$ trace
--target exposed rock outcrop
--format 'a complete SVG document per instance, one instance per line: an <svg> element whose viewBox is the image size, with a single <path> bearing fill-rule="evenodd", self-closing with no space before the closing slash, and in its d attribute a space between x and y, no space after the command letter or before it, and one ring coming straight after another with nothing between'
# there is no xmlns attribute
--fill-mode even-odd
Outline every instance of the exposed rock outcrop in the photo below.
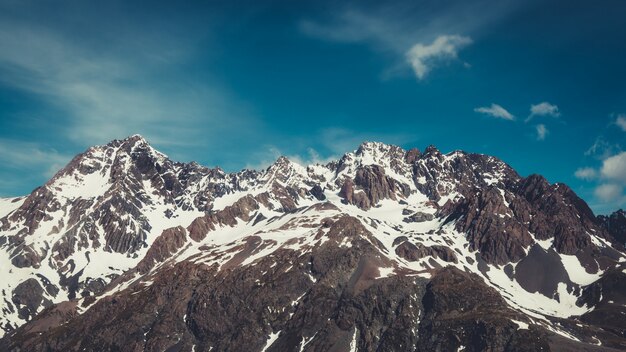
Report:
<svg viewBox="0 0 626 352"><path fill-rule="evenodd" d="M453 268L445 268L438 273L428 285L423 299L424 313L419 329L418 351L453 351L465 348L474 351L549 351L547 333L533 326L530 330L520 330L518 324L512 320L525 321L524 317L509 308L494 288L487 287L479 277L473 274L465 273Z"/></svg>
<svg viewBox="0 0 626 352"><path fill-rule="evenodd" d="M598 220L603 228L605 228L614 239L622 246L626 245L626 211L620 209L607 216L603 215L598 216Z"/></svg>
<svg viewBox="0 0 626 352"><path fill-rule="evenodd" d="M404 241L396 247L395 252L397 255L411 262L417 261L423 258L432 257L439 258L446 262L458 263L458 260L454 251L447 247L438 245L428 246L428 247L418 243L417 245L407 241Z"/></svg>

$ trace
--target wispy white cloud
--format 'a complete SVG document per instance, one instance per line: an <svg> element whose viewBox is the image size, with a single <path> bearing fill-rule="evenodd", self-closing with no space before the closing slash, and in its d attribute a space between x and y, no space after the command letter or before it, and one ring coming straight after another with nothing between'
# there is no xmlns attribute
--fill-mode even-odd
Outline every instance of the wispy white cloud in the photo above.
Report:
<svg viewBox="0 0 626 352"><path fill-rule="evenodd" d="M315 139L319 141L323 148L330 151L329 157L336 158L347 152L354 151L362 143L368 141L373 141L396 145L413 144L419 137L411 133L401 132L393 132L393 133L377 131L357 131L345 128L334 127L332 128L326 128L320 131Z"/></svg>
<svg viewBox="0 0 626 352"><path fill-rule="evenodd" d="M368 141L374 141L397 145L413 142L417 139L414 135L403 133L388 133L355 131L343 128L327 128L313 133L313 138L305 140L297 139L290 140L285 144L291 147L282 148L275 145L267 145L261 148L255 153L251 154L251 161L247 163L246 168L258 170L265 169L274 162L278 157L283 156L301 165L305 166L315 164L325 164L333 160L337 160L346 153L356 150L361 143ZM293 146L303 146L304 153L285 152L285 149L293 150ZM315 148L308 145L311 141L315 141L317 146Z"/></svg>
<svg viewBox="0 0 626 352"><path fill-rule="evenodd" d="M552 104L548 102L542 102L538 104L531 104L530 110L530 114L524 122L528 122L534 118L540 116L548 116L558 118L561 114L557 105Z"/></svg>
<svg viewBox="0 0 626 352"><path fill-rule="evenodd" d="M364 9L368 5L359 5L338 6L332 10L333 15L325 21L306 19L299 23L300 30L306 35L324 40L343 43L363 43L390 59L390 64L383 74L384 78L413 72L420 79L424 78L436 63L444 59L455 59L460 49L472 43L472 38L480 36L483 29L513 11L519 5L511 1L502 1L497 3L482 1L470 3L462 1L454 3L427 3L420 1L411 3L380 3Z"/></svg>
<svg viewBox="0 0 626 352"><path fill-rule="evenodd" d="M574 174L576 178L589 181L595 179L598 175L598 174L594 168L588 167L583 167L585 168L580 168L576 170Z"/></svg>
<svg viewBox="0 0 626 352"><path fill-rule="evenodd" d="M545 139L549 133L549 131L545 125L543 124L539 124L535 126L535 127L537 135L536 139L541 141Z"/></svg>
<svg viewBox="0 0 626 352"><path fill-rule="evenodd" d="M500 105L493 103L488 107L479 107L474 109L475 112L482 113L493 117L511 121L515 119L514 115L509 112L504 108Z"/></svg>
<svg viewBox="0 0 626 352"><path fill-rule="evenodd" d="M626 202L626 195L623 190L626 186L626 152L622 152L608 157L603 160L601 166L597 170L590 167L580 168L575 173L575 177L589 181L595 181L594 195L596 199L604 204L603 208L615 208L623 206Z"/></svg>
<svg viewBox="0 0 626 352"><path fill-rule="evenodd" d="M619 182L626 185L626 152L622 152L618 154L607 158L603 162L600 172L601 177L614 182Z"/></svg>
<svg viewBox="0 0 626 352"><path fill-rule="evenodd" d="M471 38L458 35L440 35L430 44L426 45L419 43L415 44L406 54L406 59L411 66L417 78L421 80L425 78L428 73L438 64L446 60L456 59L458 56L458 51L464 47L472 43Z"/></svg>
<svg viewBox="0 0 626 352"><path fill-rule="evenodd" d="M622 194L623 190L623 186L618 184L610 183L602 184L596 187L594 191L594 196L600 200L606 202L612 202L619 201L621 205L621 203L624 197Z"/></svg>
<svg viewBox="0 0 626 352"><path fill-rule="evenodd" d="M265 169L275 162L280 156L285 156L291 161L292 161L303 166L318 164L322 165L338 158L334 155L327 156L325 157L321 156L319 152L312 147L308 147L305 154L293 154L285 153L276 146L271 145L266 147L259 152L255 153L254 156L259 159L257 161L246 164L246 169L261 170Z"/></svg>
<svg viewBox="0 0 626 352"><path fill-rule="evenodd" d="M256 170L261 170L265 169L273 163L281 156L283 156L283 154L279 148L273 145L267 145L260 148L254 153L250 156L254 159L250 161L245 165L245 169Z"/></svg>
<svg viewBox="0 0 626 352"><path fill-rule="evenodd" d="M140 133L161 145L184 146L208 139L201 136L219 135L224 129L249 124L249 114L245 107L216 84L209 84L184 75L179 69L193 56L193 47L188 41L170 39L166 33L154 33L135 31L127 38L123 37L113 44L108 42L98 44L77 40L65 32L49 26L40 26L31 22L11 22L4 21L0 25L0 80L6 85L30 93L64 114L57 125L58 131L81 146L101 143L135 133ZM161 40L155 41L153 36L161 36Z"/></svg>
<svg viewBox="0 0 626 352"><path fill-rule="evenodd" d="M403 52L410 46L411 42L403 28L407 28L402 20L394 22L382 15L377 16L360 11L356 9L345 9L336 13L335 16L330 23L325 23L309 20L304 20L299 23L300 30L305 34L313 37L325 40L344 43L352 43L367 42L372 44L377 50L384 51L390 50L397 52ZM397 36L401 33L405 34Z"/></svg>
<svg viewBox="0 0 626 352"><path fill-rule="evenodd" d="M0 180L0 196L26 192L45 181L77 153L92 145L101 144L137 133L142 134L156 147L176 160L189 161L194 159L203 162L202 155L230 149L265 135L267 128L248 105L212 76L209 68L205 67L200 75L194 65L201 60L210 59L210 47L215 44L207 37L212 25L208 20L203 31L190 30L189 21L174 21L166 26L159 19L160 14L147 14L139 24L117 9L111 10L115 14L111 20L87 6L79 11L70 6L80 17L63 10L64 3L51 17L34 20L37 16L31 4L21 3L0 5L0 84L6 89L17 91L35 103L22 105L17 113L3 112L10 129L1 134L14 141L0 145ZM37 143L24 143L19 140L41 140ZM224 137L238 135L237 140ZM55 144L56 150L46 147ZM19 15L6 15L22 11ZM242 159L235 161L241 166ZM12 11L3 11L7 6Z"/></svg>
<svg viewBox="0 0 626 352"><path fill-rule="evenodd" d="M585 151L584 155L593 157L597 159L603 160L607 158L620 152L622 149L620 144L607 141L604 137L600 136L595 139L593 144Z"/></svg>
<svg viewBox="0 0 626 352"><path fill-rule="evenodd" d="M618 114L616 118L615 123L622 131L626 132L626 114Z"/></svg>
<svg viewBox="0 0 626 352"><path fill-rule="evenodd" d="M43 176L50 177L71 160L72 156L63 154L52 148L45 148L36 143L5 139L0 139L0 162L4 167L27 170L38 173Z"/></svg>
<svg viewBox="0 0 626 352"><path fill-rule="evenodd" d="M52 176L70 161L73 156L65 154L54 149L46 147L34 142L27 142L16 140L0 138L0 175L0 197L9 196L18 196L22 195ZM25 186L31 187L24 190Z"/></svg>

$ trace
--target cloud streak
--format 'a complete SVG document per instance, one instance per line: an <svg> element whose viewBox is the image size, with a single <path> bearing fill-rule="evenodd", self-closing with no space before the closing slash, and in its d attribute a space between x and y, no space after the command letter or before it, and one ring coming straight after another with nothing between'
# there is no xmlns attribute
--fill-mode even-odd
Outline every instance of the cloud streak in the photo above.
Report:
<svg viewBox="0 0 626 352"><path fill-rule="evenodd" d="M475 112L485 114L495 118L512 121L515 120L515 116L508 111L499 104L492 103L489 107L479 107L474 109Z"/></svg>
<svg viewBox="0 0 626 352"><path fill-rule="evenodd" d="M530 110L530 114L524 122L530 122L533 118L541 116L547 116L555 118L559 118L561 114L557 105L552 104L548 102L542 102L538 104L531 104Z"/></svg>
<svg viewBox="0 0 626 352"><path fill-rule="evenodd" d="M549 130L547 128L544 124L539 124L535 126L536 133L537 135L537 140L541 141L545 140L548 134L549 134Z"/></svg>
<svg viewBox="0 0 626 352"><path fill-rule="evenodd" d="M615 123L622 131L626 132L626 114L619 114L616 118Z"/></svg>
<svg viewBox="0 0 626 352"><path fill-rule="evenodd" d="M576 178L588 181L595 179L598 176L596 170L590 167L583 167L585 168L580 168L576 170L574 174Z"/></svg>
<svg viewBox="0 0 626 352"><path fill-rule="evenodd" d="M400 145L414 142L417 138L411 134L399 133L363 132L337 127L327 128L315 132L311 140L303 140L296 138L292 140L288 140L286 144L292 147L298 145L302 146L303 153L284 153L282 147L274 145L266 145L257 152L251 155L252 161L246 164L246 168L259 170L267 168L270 165L280 156L285 156L289 159L301 165L305 166L313 164L325 164L333 160L337 160L346 153L356 150L359 145L365 141L377 141L395 145ZM312 140L317 143L315 148L309 145Z"/></svg>
<svg viewBox="0 0 626 352"><path fill-rule="evenodd" d="M623 198L622 193L624 187L618 184L608 183L610 184L602 184L596 187L594 191L594 196L600 200L606 202L610 202L617 201Z"/></svg>
<svg viewBox="0 0 626 352"><path fill-rule="evenodd" d="M77 39L58 28L26 22L4 21L0 27L0 80L3 84L30 94L62 113L56 128L69 139L82 146L105 142L139 132L160 145L185 146L200 143L202 135L219 135L226 128L236 128L249 122L250 118L246 106L227 94L216 84L211 85L181 74L181 69L193 55L192 46L185 41L174 41L164 33L133 32L128 38L121 38L114 44L105 40L90 43ZM154 36L162 36L160 41L154 40ZM51 114L51 108L44 114Z"/></svg>
<svg viewBox="0 0 626 352"><path fill-rule="evenodd" d="M343 43L361 43L386 56L391 62L382 76L389 77L411 72L421 81L435 67L436 63L457 58L459 50L471 44L475 35L480 35L483 29L514 10L518 6L509 0L495 3L482 2L470 4L464 1L440 2L419 1L414 3L391 4L387 3L374 5L366 9L367 5L357 6L345 6L333 9L333 15L324 21L308 19L302 20L299 24L300 31L308 36L328 41Z"/></svg>
<svg viewBox="0 0 626 352"><path fill-rule="evenodd" d="M5 139L0 139L0 163L6 167L18 169L26 169L32 171L37 172L46 177L50 177L63 166L71 160L72 156L63 154L52 148L43 148L36 143Z"/></svg>
<svg viewBox="0 0 626 352"><path fill-rule="evenodd" d="M593 144L585 151L584 156L591 156L597 159L603 160L617 153L621 152L621 146L617 143L612 143L607 141L604 137L600 136L595 139Z"/></svg>
<svg viewBox="0 0 626 352"><path fill-rule="evenodd" d="M435 66L444 61L457 59L459 50L472 43L471 38L458 35L440 35L430 44L426 45L419 43L414 45L406 54L407 61L411 66L416 76L419 80L423 80L426 76Z"/></svg>
<svg viewBox="0 0 626 352"><path fill-rule="evenodd" d="M62 153L52 148L43 147L37 143L20 141L11 139L0 138L0 164L3 166L0 169L0 196L17 196L22 194L17 189L27 183L33 187L41 182L42 179L48 179L70 161L73 156Z"/></svg>

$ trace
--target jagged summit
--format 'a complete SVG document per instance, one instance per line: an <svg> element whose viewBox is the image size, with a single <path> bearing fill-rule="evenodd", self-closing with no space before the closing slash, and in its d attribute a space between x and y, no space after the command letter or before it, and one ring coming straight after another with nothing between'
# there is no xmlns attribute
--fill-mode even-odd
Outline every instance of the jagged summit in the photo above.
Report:
<svg viewBox="0 0 626 352"><path fill-rule="evenodd" d="M598 216L598 219L602 225L607 231L611 232L618 242L619 241L622 245L626 245L626 210L620 209L608 215L602 215Z"/></svg>
<svg viewBox="0 0 626 352"><path fill-rule="evenodd" d="M142 135L138 134L134 134L124 139L126 140L130 140L132 139L137 140L146 141L144 137Z"/></svg>
<svg viewBox="0 0 626 352"><path fill-rule="evenodd" d="M433 154L431 155L441 154L441 153L435 146L431 144L432 145L426 146L428 147L424 150L424 154Z"/></svg>
<svg viewBox="0 0 626 352"><path fill-rule="evenodd" d="M109 163L113 162L130 163L125 168L136 162L147 164L148 160L163 164L167 162L179 164L186 168L203 169L211 169L210 167L201 165L194 161L187 163L181 163L170 160L166 155L155 149L141 134L134 134L123 139L115 139L104 145L91 147L84 152L78 155L65 167L58 173L68 172L68 170L81 169L81 173L90 172L93 167L99 165L107 158L112 159ZM341 158L328 164L339 163L343 160L357 158L360 164L389 164L390 160L396 159L404 161L410 164L419 156L434 155L443 155L434 145L429 145L422 154L417 147L407 151L398 146L374 141L365 141L359 145L355 151L347 153ZM279 156L275 162L268 166L264 172L281 168L297 167L301 170L315 165L301 165L285 156ZM446 155L450 155L464 151L455 151ZM218 167L214 168L222 170Z"/></svg>
<svg viewBox="0 0 626 352"><path fill-rule="evenodd" d="M149 144L146 138L139 134L134 134L119 140L118 139L114 139L105 145L117 145L125 143L129 143L133 144L137 143L144 144Z"/></svg>
<svg viewBox="0 0 626 352"><path fill-rule="evenodd" d="M266 346L270 350L344 350L346 340L365 350L394 349L389 346L421 346L416 350L455 350L479 340L484 345L502 346L528 340L527 332L538 336L536 344L555 343L549 336L559 336L578 346L597 341L620 349L623 337L611 331L600 331L595 310L623 309L625 303L614 292L613 280L622 278L626 263L621 233L623 212L609 218L595 217L584 201L565 185L551 184L538 174L524 177L496 157L459 151L443 154L431 145L422 152L377 142L363 142L356 150L324 165L301 165L283 156L263 171L247 170L231 173L193 163L177 163L154 149L138 134L84 151L44 185L26 197L0 201L0 265L10 269L0 287L3 303L0 326L7 335L0 342L0 350L27 350L122 349L239 350ZM481 294L476 301L462 296L463 286ZM443 326L455 336L442 335L432 326ZM75 336L93 336L89 341L77 341Z"/></svg>
<svg viewBox="0 0 626 352"><path fill-rule="evenodd" d="M120 149L128 151L136 148L140 149L149 150L156 153L162 154L154 149L150 144L147 139L142 136L138 134L134 134L123 139L114 139L107 143L102 145L95 146L88 148L87 152L92 151L104 151L112 149Z"/></svg>
<svg viewBox="0 0 626 352"><path fill-rule="evenodd" d="M114 140L104 145L90 147L84 152L76 156L50 180L53 182L61 177L80 174L85 175L100 171L104 172L112 168L120 171L124 171L133 166L139 166L143 167L147 166L150 162L163 164L170 161L167 156L153 148L142 136L136 134L121 140Z"/></svg>
<svg viewBox="0 0 626 352"><path fill-rule="evenodd" d="M366 141L361 143L357 149L356 152L357 155L361 155L367 153L380 153L384 154L394 150L403 151L402 148L391 144L387 144L382 142L370 141Z"/></svg>

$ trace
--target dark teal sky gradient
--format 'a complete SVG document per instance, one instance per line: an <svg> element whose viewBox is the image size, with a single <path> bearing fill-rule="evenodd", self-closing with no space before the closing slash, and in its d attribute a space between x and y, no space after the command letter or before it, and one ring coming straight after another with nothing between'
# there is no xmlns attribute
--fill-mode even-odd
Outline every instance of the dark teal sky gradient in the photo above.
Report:
<svg viewBox="0 0 626 352"><path fill-rule="evenodd" d="M188 3L178 8L166 3L65 1L61 2L0 1L0 196L24 195L46 180L76 154L91 146L137 133L144 135L156 148L179 161L192 161L233 171L246 167L265 167L282 153L305 162L324 161L354 149L366 139L423 149L432 143L444 152L460 149L497 156L517 169L520 174L542 173L552 182L566 182L600 214L626 205L626 177L607 179L600 171L605 159L622 154L626 132L615 123L626 110L626 4L622 1L524 1L298 2L268 2L248 1ZM420 80L406 61L406 53L415 44L428 45L445 34L471 38L472 44L457 48L457 57L437 57L428 63L430 71ZM538 116L525 123L531 105L543 102L559 106L559 117ZM473 111L497 103L516 117L512 122ZM596 187L610 183L622 188L621 194L599 196ZM599 176L591 180L578 179L574 172L583 167L593 168ZM542 124L549 131L544 140L537 139L536 125Z"/></svg>

